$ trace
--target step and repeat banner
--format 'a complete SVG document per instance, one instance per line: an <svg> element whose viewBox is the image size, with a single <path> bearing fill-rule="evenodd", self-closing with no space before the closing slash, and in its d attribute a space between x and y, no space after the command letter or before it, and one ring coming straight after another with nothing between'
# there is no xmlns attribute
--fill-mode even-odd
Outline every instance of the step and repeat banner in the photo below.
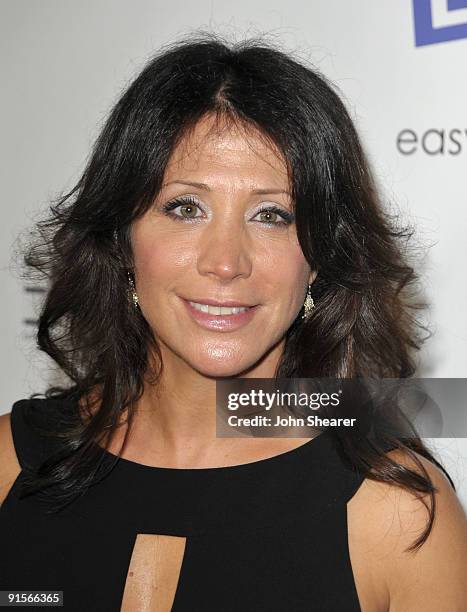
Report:
<svg viewBox="0 0 467 612"><path fill-rule="evenodd" d="M420 352L418 376L429 378L467 378L466 272L467 208L466 196L467 156L467 0L316 0L262 1L199 0L195 2L147 0L96 0L92 2L1 0L0 7L2 159L1 170L1 326L0 365L3 373L0 413L9 412L13 402L61 380L52 362L36 349L34 336L38 306L46 287L21 280L21 239L43 214L52 198L72 187L82 171L93 142L118 95L154 51L162 45L196 29L219 32L234 40L262 34L326 74L337 86L359 130L387 208L416 226L415 240L426 247L419 268L425 295L431 306L425 319L435 333ZM456 480L463 500L467 500L467 439L453 431L452 436L432 440Z"/></svg>

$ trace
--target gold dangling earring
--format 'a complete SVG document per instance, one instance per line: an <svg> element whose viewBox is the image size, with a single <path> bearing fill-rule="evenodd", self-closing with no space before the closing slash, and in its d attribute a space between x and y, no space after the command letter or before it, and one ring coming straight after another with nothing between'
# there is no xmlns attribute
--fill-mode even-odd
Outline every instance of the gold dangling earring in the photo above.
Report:
<svg viewBox="0 0 467 612"><path fill-rule="evenodd" d="M312 311L315 306L313 299L311 296L311 284L308 285L308 286L306 298L304 302L304 312L302 316L302 319L307 319L310 315Z"/></svg>
<svg viewBox="0 0 467 612"><path fill-rule="evenodd" d="M133 280L129 271L127 271L128 280L129 284L129 288L128 292L135 308L137 308L138 304L138 297L135 289L135 285Z"/></svg>

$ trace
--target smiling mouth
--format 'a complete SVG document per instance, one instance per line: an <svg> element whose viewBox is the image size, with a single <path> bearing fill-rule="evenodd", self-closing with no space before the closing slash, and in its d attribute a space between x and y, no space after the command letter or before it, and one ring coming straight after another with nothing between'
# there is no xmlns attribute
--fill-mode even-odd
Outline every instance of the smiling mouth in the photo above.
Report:
<svg viewBox="0 0 467 612"><path fill-rule="evenodd" d="M208 313L214 315L233 315L248 311L252 307L239 307L215 306L211 305L189 301L188 302L192 307L201 312Z"/></svg>
<svg viewBox="0 0 467 612"><path fill-rule="evenodd" d="M209 330L221 332L233 332L243 327L253 320L260 305L250 306L222 306L209 304L205 304L181 298L184 305L192 320L198 325Z"/></svg>

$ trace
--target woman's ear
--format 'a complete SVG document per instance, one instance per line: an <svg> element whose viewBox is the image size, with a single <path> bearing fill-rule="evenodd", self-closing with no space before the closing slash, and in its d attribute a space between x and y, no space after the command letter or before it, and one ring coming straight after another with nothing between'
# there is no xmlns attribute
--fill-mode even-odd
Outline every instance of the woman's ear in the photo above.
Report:
<svg viewBox="0 0 467 612"><path fill-rule="evenodd" d="M310 274L308 284L312 284L316 278L318 271L316 270L314 270L310 272Z"/></svg>

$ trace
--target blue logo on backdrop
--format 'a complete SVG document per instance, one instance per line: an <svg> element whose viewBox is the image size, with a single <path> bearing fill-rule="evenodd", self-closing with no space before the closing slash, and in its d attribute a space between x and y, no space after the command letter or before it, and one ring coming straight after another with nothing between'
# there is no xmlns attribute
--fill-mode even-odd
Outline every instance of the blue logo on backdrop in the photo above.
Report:
<svg viewBox="0 0 467 612"><path fill-rule="evenodd" d="M416 46L421 46L460 39L467 38L467 11L462 9L467 9L467 0L413 0L413 10L415 34L415 42ZM436 23L435 18L443 23Z"/></svg>

